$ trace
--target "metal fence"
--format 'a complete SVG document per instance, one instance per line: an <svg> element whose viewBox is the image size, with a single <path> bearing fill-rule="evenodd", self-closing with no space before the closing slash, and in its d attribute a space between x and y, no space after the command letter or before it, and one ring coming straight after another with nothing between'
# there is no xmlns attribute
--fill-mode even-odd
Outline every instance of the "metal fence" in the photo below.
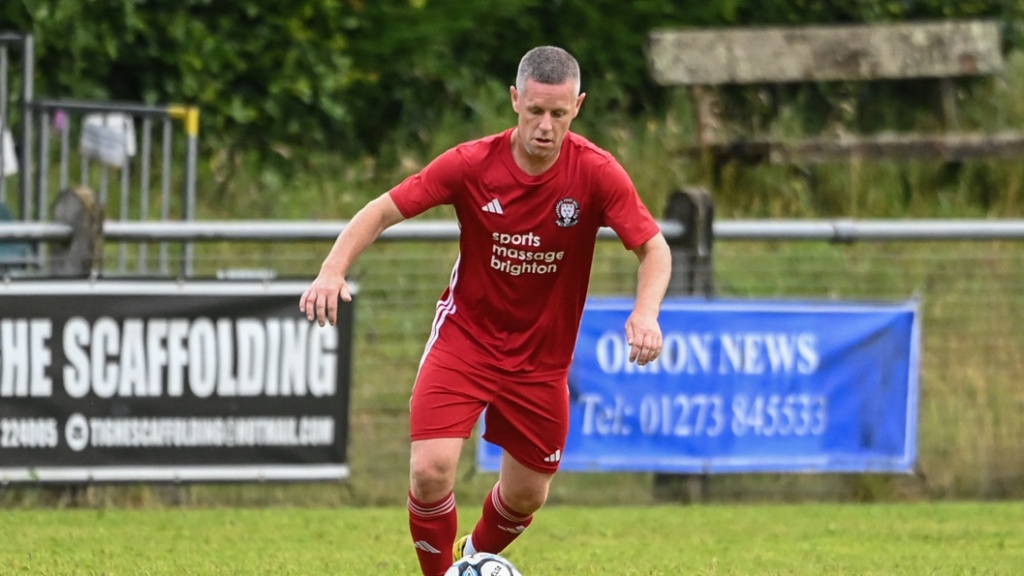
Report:
<svg viewBox="0 0 1024 576"><path fill-rule="evenodd" d="M919 222L915 223L770 222L721 222L715 227L714 280L717 295L732 297L846 300L921 300L923 330L919 440L919 475L887 478L808 476L713 477L704 479L705 497L824 497L855 498L912 496L926 498L1024 496L1024 317L1024 223ZM405 450L387 439L404 434L408 392L437 299L454 260L454 248L403 243L376 247L353 270L362 289L356 315L357 332L354 402L355 422L365 428L352 434L355 443L368 443L353 451L354 478L404 478ZM594 501L607 503L609 494L630 501L649 497L649 479L641 475L615 479L570 475L557 481L553 498L574 501L589 493ZM635 287L635 258L612 241L600 245L590 288L593 294L631 294ZM315 273L317 262L310 262L307 274ZM620 482L613 491L604 482Z"/></svg>
<svg viewBox="0 0 1024 576"><path fill-rule="evenodd" d="M154 222L187 221L195 219L196 169L198 138L198 111L195 107L177 106L152 106L129 103L105 103L54 99L32 101L30 110L39 132L38 146L30 158L37 163L35 185L30 184L23 194L23 207L32 216L28 219L44 223L52 218L49 210L57 192L82 185L95 193L110 222ZM130 272L146 274L153 270L166 275L170 270L170 255L168 242L160 242L156 253L151 255L147 242L135 245L135 253L129 262L129 242L116 242L116 254L107 268L122 274ZM175 146L175 122L183 122L186 141L183 146ZM191 261L192 244L185 242L183 260Z"/></svg>
<svg viewBox="0 0 1024 576"><path fill-rule="evenodd" d="M1024 221L718 221L714 226L714 282L716 295L732 297L875 301L920 298L923 330L919 440L919 473L909 477L802 475L717 476L701 479L705 498L885 498L1024 497L1024 349ZM405 493L408 396L438 297L446 284L457 253L457 225L450 221L413 221L395 226L354 265L351 275L358 285L352 403L351 491L359 501L387 503ZM312 278L344 222L200 222L151 225L111 222L106 233L125 242L195 241L195 276ZM554 486L553 500L570 502L635 502L653 499L650 474L586 475L564 474ZM591 294L631 295L635 288L635 257L606 232L598 244L591 284ZM682 233L678 223L663 220L663 228L673 237ZM468 479L473 473L468 451L463 465ZM50 224L46 235L59 236L62 226Z"/></svg>
<svg viewBox="0 0 1024 576"><path fill-rule="evenodd" d="M199 110L191 106L89 101L35 97L33 90L34 57L32 35L0 31L0 146L7 140L7 148L0 148L0 202L5 220L46 223L52 220L51 208L60 191L83 187L100 202L109 222L181 222L195 219ZM190 242L172 243L160 242L152 253L147 243L118 242L108 248L107 271L122 274L170 274L172 265L179 265L186 274L190 271L193 247ZM6 263L20 256L26 269L46 274L46 245L33 242L0 251ZM19 66L9 66L9 47L20 51L22 58ZM178 123L184 128L184 138L176 136ZM10 126L20 127L16 137ZM17 175L17 182L7 182Z"/></svg>

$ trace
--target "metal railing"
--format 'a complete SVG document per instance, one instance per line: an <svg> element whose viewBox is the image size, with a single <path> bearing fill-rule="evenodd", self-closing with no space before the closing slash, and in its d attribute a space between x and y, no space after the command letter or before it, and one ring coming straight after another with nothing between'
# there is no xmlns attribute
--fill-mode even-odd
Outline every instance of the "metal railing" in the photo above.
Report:
<svg viewBox="0 0 1024 576"><path fill-rule="evenodd" d="M715 240L738 241L799 240L833 242L1024 240L1024 219L982 220L917 219L913 220L876 220L828 219L822 220L737 220L716 222L713 226ZM174 222L107 221L103 236L114 241L158 242L251 241L261 242L334 240L349 221L212 220L208 221ZM459 227L455 221L406 221L385 230L380 239L384 241L453 241L459 238ZM0 240L68 240L73 232L70 225L53 222L13 223L0 225ZM659 224L666 239L678 238L683 232L684 226L677 222L661 220ZM602 227L598 237L603 240L616 239L614 231Z"/></svg>
<svg viewBox="0 0 1024 576"><path fill-rule="evenodd" d="M715 222L712 228L715 240L807 240L845 242L868 241L983 240L1024 240L1024 220L837 220L740 220ZM151 224L145 223L129 223L109 228L111 236L125 239L176 240L333 240L348 222L227 221ZM381 240L458 240L459 230L455 221L417 222L402 222L385 231ZM666 239L676 239L682 235L684 227L682 223L662 220L658 223ZM615 239L616 235L609 228L601 228L599 238L605 240Z"/></svg>

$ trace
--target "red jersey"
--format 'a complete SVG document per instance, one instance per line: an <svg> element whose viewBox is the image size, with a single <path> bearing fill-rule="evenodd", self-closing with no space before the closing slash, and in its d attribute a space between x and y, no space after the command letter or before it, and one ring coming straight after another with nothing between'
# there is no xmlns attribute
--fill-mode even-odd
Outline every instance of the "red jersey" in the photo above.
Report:
<svg viewBox="0 0 1024 576"><path fill-rule="evenodd" d="M449 285L440 298L426 351L442 350L482 369L510 373L525 380L549 380L564 374L571 362L587 292L597 233L602 225L615 230L626 249L634 249L655 236L660 229L640 199L626 172L610 154L572 132L565 136L557 162L544 173L532 177L519 168L512 157L510 130L451 148L388 192L403 216L409 219L439 204L453 204L460 226L460 251Z"/></svg>

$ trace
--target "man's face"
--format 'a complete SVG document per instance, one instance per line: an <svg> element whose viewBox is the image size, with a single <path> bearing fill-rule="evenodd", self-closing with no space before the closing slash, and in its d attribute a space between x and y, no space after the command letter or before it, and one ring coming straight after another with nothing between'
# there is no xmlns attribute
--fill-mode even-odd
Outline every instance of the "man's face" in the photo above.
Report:
<svg viewBox="0 0 1024 576"><path fill-rule="evenodd" d="M568 80L561 84L543 84L531 79L527 80L521 93L513 85L511 92L513 108L518 115L518 133L522 144L529 156L542 160L557 156L572 120L577 115L586 94L577 95L574 80Z"/></svg>

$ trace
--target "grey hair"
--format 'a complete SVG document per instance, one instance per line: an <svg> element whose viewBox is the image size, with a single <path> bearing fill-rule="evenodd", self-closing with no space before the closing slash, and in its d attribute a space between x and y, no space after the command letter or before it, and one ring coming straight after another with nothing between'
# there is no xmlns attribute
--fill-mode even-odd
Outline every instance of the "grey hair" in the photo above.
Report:
<svg viewBox="0 0 1024 576"><path fill-rule="evenodd" d="M522 58L519 64L516 80L516 87L519 92L523 92L527 80L531 79L542 84L561 84L570 79L574 81L575 91L578 97L580 89L580 70L577 60L564 49L553 46L541 46L529 50Z"/></svg>

